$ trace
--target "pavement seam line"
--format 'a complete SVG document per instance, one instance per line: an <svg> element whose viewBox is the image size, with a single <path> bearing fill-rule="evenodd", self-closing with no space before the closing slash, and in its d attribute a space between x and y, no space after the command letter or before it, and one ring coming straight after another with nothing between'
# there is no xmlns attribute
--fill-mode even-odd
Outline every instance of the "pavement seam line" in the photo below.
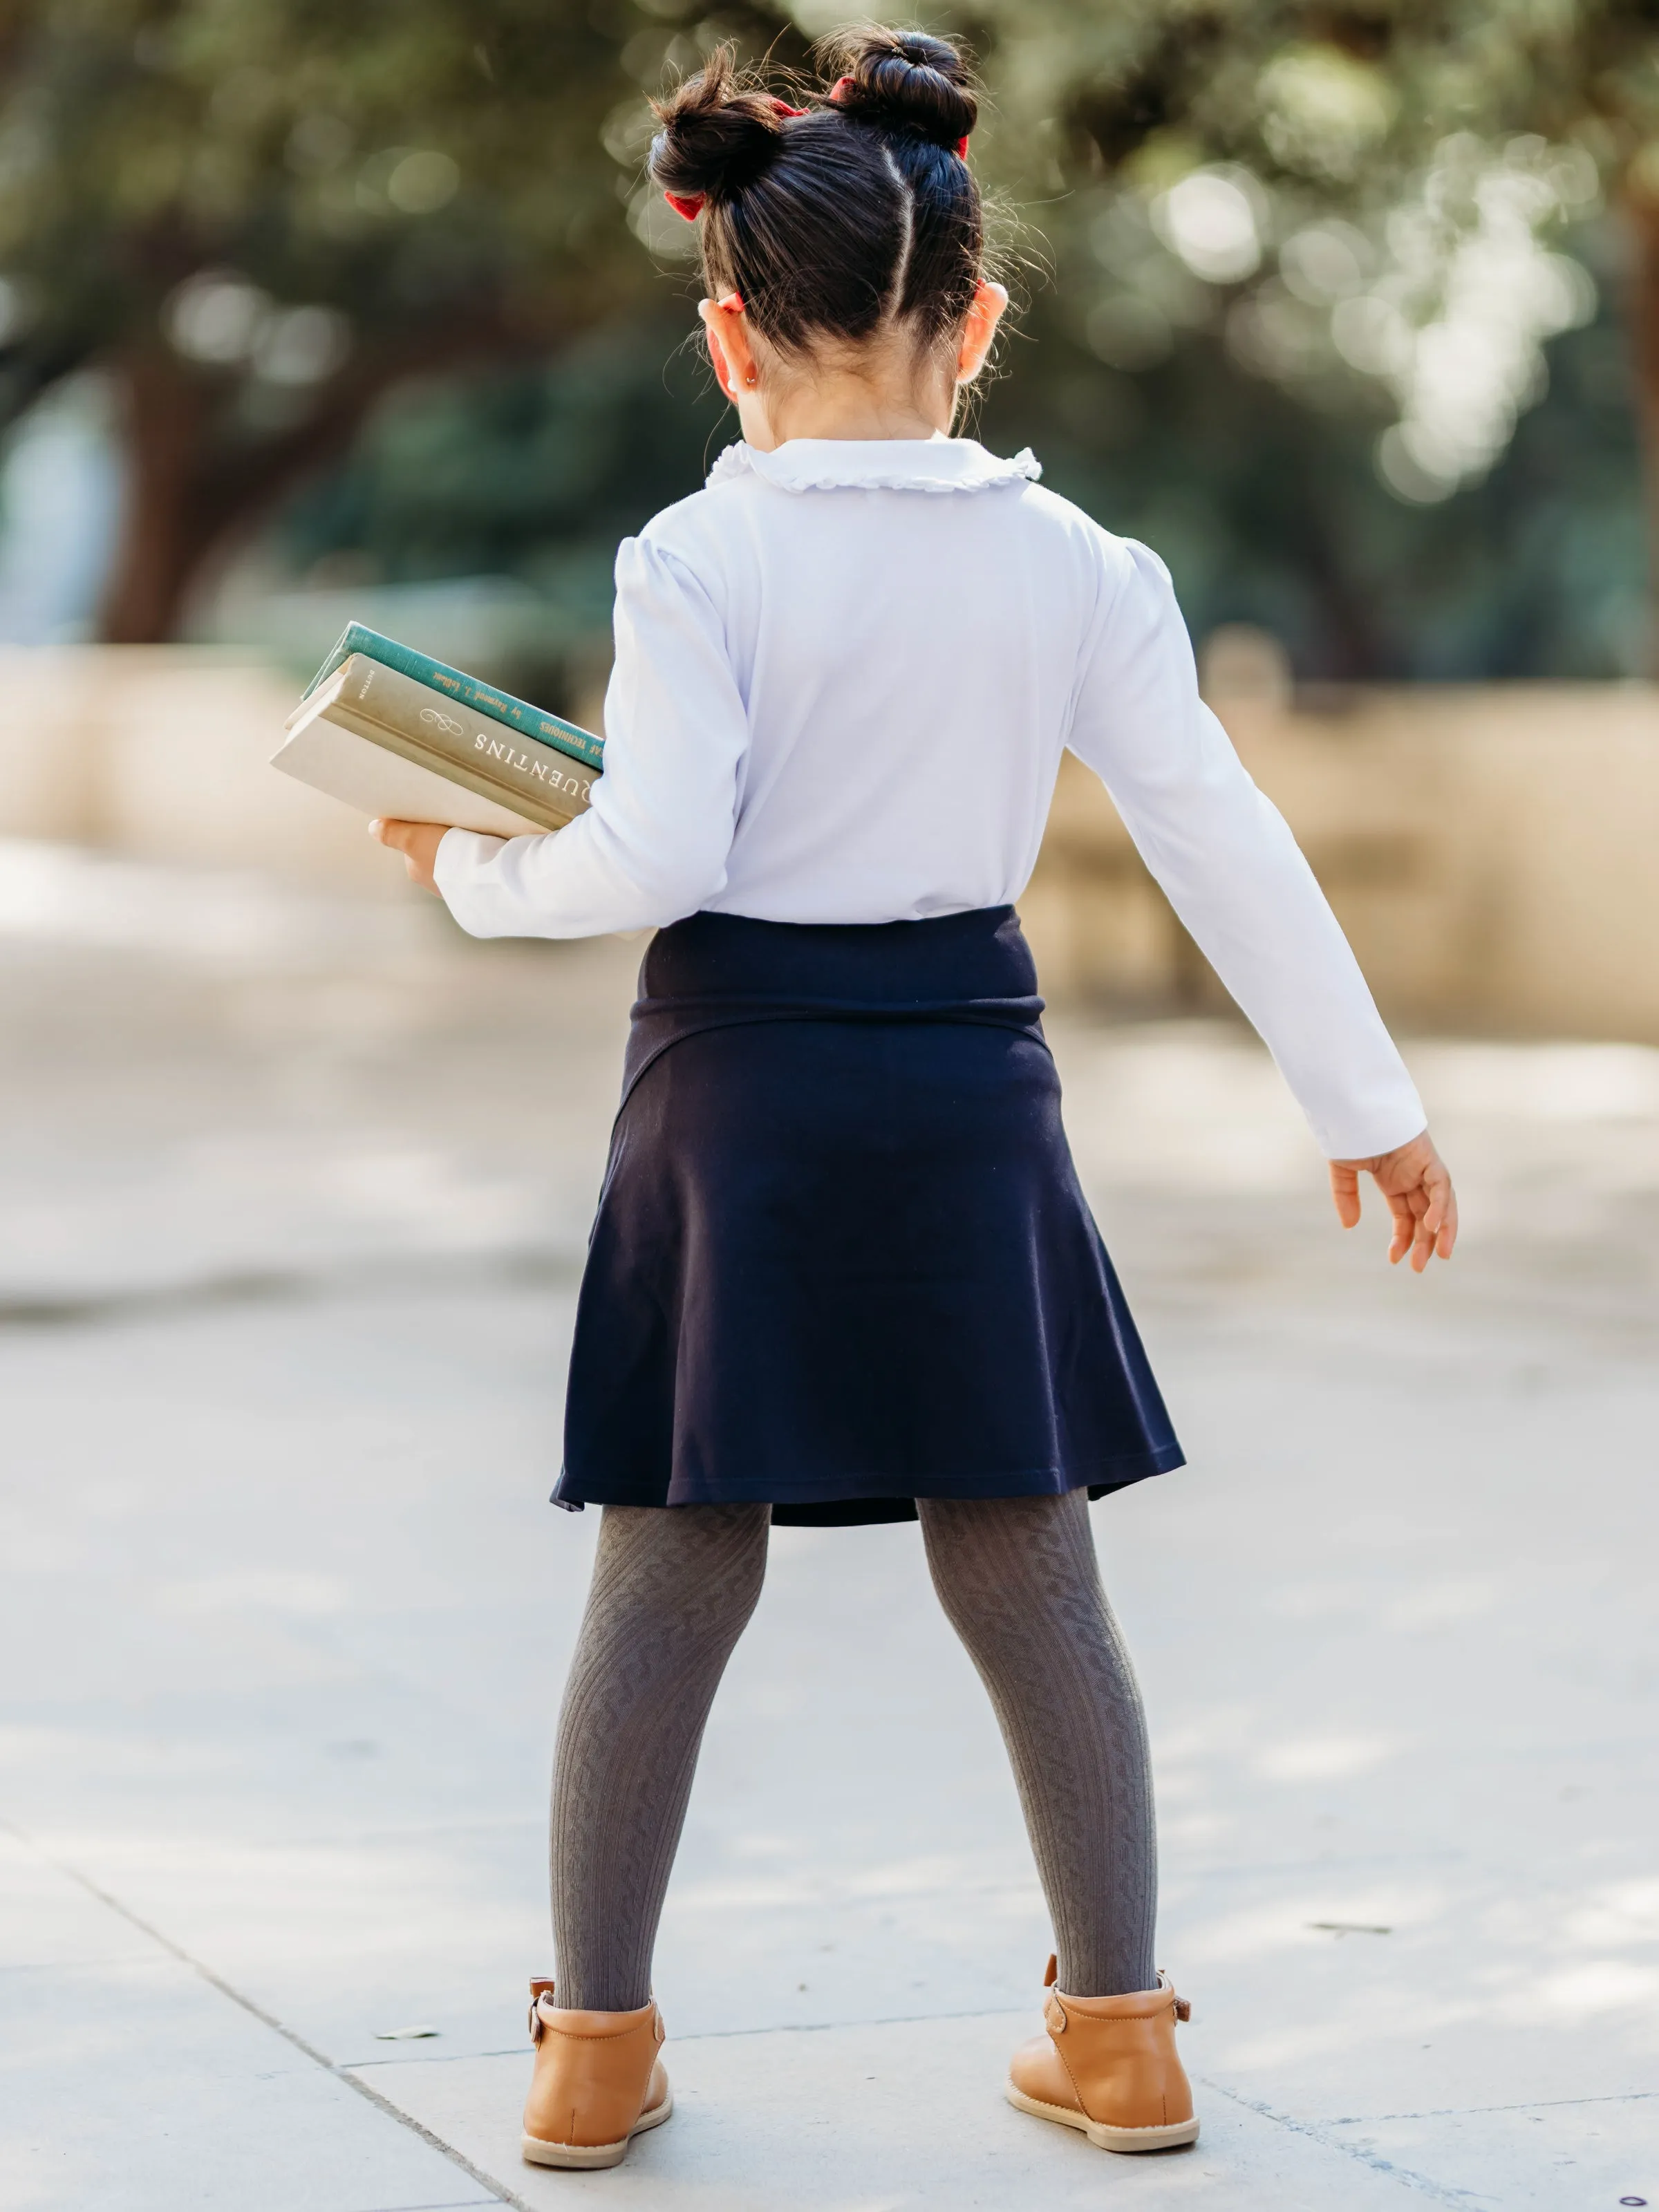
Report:
<svg viewBox="0 0 1659 2212"><path fill-rule="evenodd" d="M513 2206L514 2212L538 2212L536 2209L475 2165L454 2148L320 2051L110 1893L70 1862L63 1859L10 1820L0 1820L2 1825L29 1850L198 1976L204 1984L287 2042L309 2061L403 2127L415 2134L488 2191L495 2201Z"/></svg>
<svg viewBox="0 0 1659 2212"><path fill-rule="evenodd" d="M1316 2125L1301 2121L1207 2077L1197 2077L1201 2086L1282 2128L1358 2163L1368 2169L1443 2203L1467 2208L1472 2200L1472 2192L1450 2190L1420 2173L1366 2151L1362 2146L1332 2140Z"/></svg>
<svg viewBox="0 0 1659 2212"><path fill-rule="evenodd" d="M1627 2104L1659 2099L1659 2091L1634 2091L1596 2096L1568 2099L1535 2100L1489 2106L1431 2108L1423 2111L1342 2117L1323 2124L1328 2126L1374 2124L1445 2117L1468 2117L1518 2112L1528 2112L1613 2104Z"/></svg>

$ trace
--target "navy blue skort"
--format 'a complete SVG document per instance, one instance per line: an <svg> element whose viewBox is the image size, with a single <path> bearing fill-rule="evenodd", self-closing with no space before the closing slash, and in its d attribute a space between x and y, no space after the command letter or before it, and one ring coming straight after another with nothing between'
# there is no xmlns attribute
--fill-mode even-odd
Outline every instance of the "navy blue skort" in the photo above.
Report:
<svg viewBox="0 0 1659 2212"><path fill-rule="evenodd" d="M905 924L807 927L702 913L657 933L643 961L611 1154L580 1289L567 1401L560 1505L770 1502L775 1522L850 1522L914 1518L915 1499L1111 1492L1182 1464L1183 1457L1077 1175L1062 1126L1059 1079L1042 1032L1035 967L1013 908L1005 906Z"/></svg>

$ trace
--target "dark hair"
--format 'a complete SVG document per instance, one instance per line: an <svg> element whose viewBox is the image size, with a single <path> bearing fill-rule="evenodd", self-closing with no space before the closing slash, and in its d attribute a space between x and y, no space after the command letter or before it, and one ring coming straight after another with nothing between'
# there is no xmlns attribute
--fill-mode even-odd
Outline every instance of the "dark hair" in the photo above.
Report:
<svg viewBox="0 0 1659 2212"><path fill-rule="evenodd" d="M709 292L737 291L760 336L784 352L805 350L816 337L860 342L890 322L908 326L920 346L932 345L961 325L981 278L985 234L979 191L961 149L979 112L969 66L952 44L925 35L870 27L842 33L817 50L828 88L810 112L797 114L738 72L730 49L716 50L702 71L655 105L659 126L648 163L654 183L689 204L702 203L701 249Z"/></svg>

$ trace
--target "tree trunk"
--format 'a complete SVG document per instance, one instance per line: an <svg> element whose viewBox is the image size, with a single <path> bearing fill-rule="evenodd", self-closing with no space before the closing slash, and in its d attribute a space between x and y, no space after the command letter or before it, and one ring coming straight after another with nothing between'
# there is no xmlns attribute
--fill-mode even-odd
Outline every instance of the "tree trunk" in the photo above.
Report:
<svg viewBox="0 0 1659 2212"><path fill-rule="evenodd" d="M409 356L362 359L326 387L302 422L254 443L226 432L225 417L234 400L234 386L193 371L156 339L137 346L115 365L122 392L128 483L122 521L100 628L104 642L128 644L163 642L173 636L205 569L252 531L293 483L347 447L374 400L410 367Z"/></svg>
<svg viewBox="0 0 1659 2212"><path fill-rule="evenodd" d="M204 570L252 531L294 484L344 450L381 394L400 379L493 355L506 359L546 348L546 334L521 336L477 320L463 339L367 348L318 394L310 412L295 426L254 442L226 430L235 387L191 368L157 337L138 343L113 365L122 391L128 493L99 629L103 641L126 644L163 642L173 635Z"/></svg>
<svg viewBox="0 0 1659 2212"><path fill-rule="evenodd" d="M198 483L213 412L210 392L157 346L131 355L119 367L127 483L115 556L106 591L100 634L106 643L155 643L169 638L178 624L188 590L210 549L199 509Z"/></svg>
<svg viewBox="0 0 1659 2212"><path fill-rule="evenodd" d="M310 412L295 426L255 442L225 429L236 395L233 383L192 370L155 335L139 341L114 365L124 392L130 486L117 553L106 596L100 635L109 643L160 643L173 636L204 569L252 530L294 484L347 449L373 406L390 387L405 379L493 362L507 364L547 357L590 322L592 309L571 313L566 302L549 298L536 315L477 307L467 314L437 319L437 328L416 335L392 332L362 343L345 368L318 392Z"/></svg>

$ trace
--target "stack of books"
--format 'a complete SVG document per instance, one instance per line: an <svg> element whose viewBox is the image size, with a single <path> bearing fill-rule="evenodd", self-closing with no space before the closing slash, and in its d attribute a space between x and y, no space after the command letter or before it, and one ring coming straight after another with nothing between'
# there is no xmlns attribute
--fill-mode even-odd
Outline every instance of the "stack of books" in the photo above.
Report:
<svg viewBox="0 0 1659 2212"><path fill-rule="evenodd" d="M507 837L558 830L586 809L603 763L602 738L362 626L351 623L326 659L287 724L288 735L271 763L286 774L374 817L443 824Z"/></svg>

